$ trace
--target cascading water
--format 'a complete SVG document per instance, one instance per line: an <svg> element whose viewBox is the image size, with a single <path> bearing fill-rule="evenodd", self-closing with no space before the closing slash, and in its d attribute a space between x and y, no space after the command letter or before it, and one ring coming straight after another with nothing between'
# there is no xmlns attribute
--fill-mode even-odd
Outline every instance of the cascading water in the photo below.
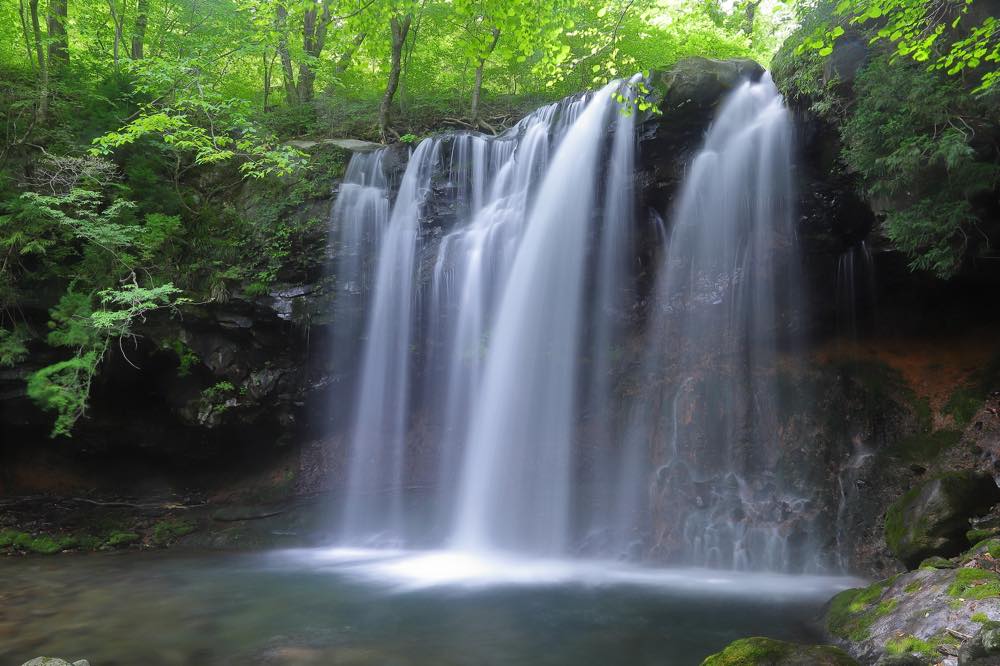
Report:
<svg viewBox="0 0 1000 666"><path fill-rule="evenodd" d="M599 134L606 131L611 100L608 90L599 95L575 98L537 110L500 138L458 133L422 141L410 158L384 231L377 215L360 211L355 221L340 220L348 257L366 250L377 256L375 278L370 287L364 349L358 374L341 533L351 543L387 545L440 540L453 531L457 506L464 506L458 494L467 440L477 438L472 429L494 346L491 341L503 329L496 317L524 235L546 230L546 217L529 232L529 207L544 176L555 147L579 133L577 118L597 102L600 110L590 113L589 132L572 144L592 150L590 170L597 170ZM364 164L348 174L349 189L343 191L335 209L358 210L368 205L368 194L357 193L354 181L379 182L381 202L390 199L385 179L364 175L382 167L377 157L355 157ZM348 258L338 267L338 281L357 283L356 271L366 263ZM419 411L430 434L423 442L405 439ZM409 491L425 484L434 486L430 506L408 507L417 494ZM422 224L432 207L447 224L436 229ZM583 208L577 225L583 238L588 232L589 209ZM361 239L380 237L377 249L363 243ZM558 394L571 403L568 385ZM353 229L359 224L370 230L361 234Z"/></svg>
<svg viewBox="0 0 1000 666"><path fill-rule="evenodd" d="M646 380L667 382L663 444L658 445L653 503L658 510L656 543L674 559L697 565L778 570L791 569L788 517L802 513L803 500L784 486L774 469L779 450L778 342L787 326L779 314L795 311L798 279L794 227L794 195L790 170L792 125L781 98L767 74L759 83L744 82L725 102L685 180L674 214L655 299L659 311L648 334L651 340L644 371Z"/></svg>
<svg viewBox="0 0 1000 666"><path fill-rule="evenodd" d="M780 434L776 379L781 351L793 342L798 260L794 232L790 118L769 78L734 89L722 108L689 172L668 225L654 212L649 221L665 244L653 293L639 297L633 267L638 243L634 180L638 118L622 111L612 94L621 84L539 109L499 138L463 132L426 139L412 153L391 208L381 153L355 157L334 212L346 257L338 266L338 283L358 285L367 318L356 384L341 532L344 543L421 545L551 556L640 554L652 549L670 561L719 567L783 570L806 570L801 525L814 518L805 499L775 473ZM646 326L629 322L647 300Z"/></svg>

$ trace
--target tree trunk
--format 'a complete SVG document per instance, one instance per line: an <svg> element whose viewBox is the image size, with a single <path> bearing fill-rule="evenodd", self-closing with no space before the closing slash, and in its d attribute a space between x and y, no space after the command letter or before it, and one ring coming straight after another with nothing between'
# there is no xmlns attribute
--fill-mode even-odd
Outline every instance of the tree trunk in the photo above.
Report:
<svg viewBox="0 0 1000 666"><path fill-rule="evenodd" d="M113 45L113 61L116 72L119 70L120 58L120 47L123 36L123 16L120 15L116 7L116 0L107 0L108 5L114 28Z"/></svg>
<svg viewBox="0 0 1000 666"><path fill-rule="evenodd" d="M401 20L395 16L391 18L390 23L392 34L391 66L386 89L379 108L379 128L382 141L387 142L389 131L389 119L392 101L399 84L401 66L402 52L412 20L412 14L408 14Z"/></svg>
<svg viewBox="0 0 1000 666"><path fill-rule="evenodd" d="M277 55L276 52L269 55L266 47L263 56L263 95L262 110L266 113L269 109L269 102L274 64L274 59Z"/></svg>
<svg viewBox="0 0 1000 666"><path fill-rule="evenodd" d="M38 0L29 0L29 9L34 41L35 53L39 68L39 85L37 118L40 123L44 122L47 116L48 106L48 81L49 75L40 27L38 11Z"/></svg>
<svg viewBox="0 0 1000 666"><path fill-rule="evenodd" d="M34 51L32 47L32 32L29 27L28 16L28 10L24 4L24 0L19 0L19 16L21 24L24 43L31 68L34 73L37 67Z"/></svg>
<svg viewBox="0 0 1000 666"><path fill-rule="evenodd" d="M340 56L335 67L335 73L340 74L344 73L350 65L354 55L363 43L366 37L366 33L363 32L356 35L352 46Z"/></svg>
<svg viewBox="0 0 1000 666"><path fill-rule="evenodd" d="M278 5L276 11L276 20L279 36L277 50L282 64L283 84L286 96L286 100L289 105L294 105L299 102L298 93L296 87L295 78L286 35L284 31L287 24L287 9L282 5Z"/></svg>
<svg viewBox="0 0 1000 666"><path fill-rule="evenodd" d="M330 7L329 0L322 0L322 13L318 15L315 7L304 13L303 22L303 50L308 58L299 65L298 95L299 101L304 103L312 101L314 97L314 87L316 76L315 65L323 51L327 29L331 21Z"/></svg>
<svg viewBox="0 0 1000 666"><path fill-rule="evenodd" d="M499 28L493 28L492 33L492 40L485 55L479 59L475 73L475 81L472 95L471 114L471 122L474 126L478 126L480 118L480 101L484 66L487 59L494 50L499 40L501 34Z"/></svg>
<svg viewBox="0 0 1000 666"><path fill-rule="evenodd" d="M138 0L137 5L137 12L131 45L131 58L134 60L141 60L144 56L144 45L145 35L148 23L149 5L149 0Z"/></svg>
<svg viewBox="0 0 1000 666"><path fill-rule="evenodd" d="M69 57L68 40L66 24L68 15L68 0L49 0L47 19L47 35L49 41L47 51L49 67L53 70L57 70L68 64Z"/></svg>
<svg viewBox="0 0 1000 666"><path fill-rule="evenodd" d="M761 0L748 0L745 6L745 15L743 27L744 34L751 39L751 47L753 44L753 32L756 14L756 12Z"/></svg>

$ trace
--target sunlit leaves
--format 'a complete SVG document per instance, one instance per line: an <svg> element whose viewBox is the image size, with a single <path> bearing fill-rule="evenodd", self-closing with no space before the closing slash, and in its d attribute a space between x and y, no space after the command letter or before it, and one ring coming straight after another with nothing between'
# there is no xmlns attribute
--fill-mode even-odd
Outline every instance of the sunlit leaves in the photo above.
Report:
<svg viewBox="0 0 1000 666"><path fill-rule="evenodd" d="M896 56L911 58L918 62L927 63L930 68L954 75L968 69L974 69L986 62L1000 63L1000 24L995 17L986 17L981 23L966 28L961 37L942 47L938 45L947 29L958 30L969 10L972 0L840 0L833 13L839 22L825 22L818 25L804 37L798 48L799 53L810 49L825 57L832 54L836 40L845 34L844 23L857 25L876 24L871 42L886 41L892 43ZM992 87L1000 78L995 72L986 72L975 92L984 92Z"/></svg>

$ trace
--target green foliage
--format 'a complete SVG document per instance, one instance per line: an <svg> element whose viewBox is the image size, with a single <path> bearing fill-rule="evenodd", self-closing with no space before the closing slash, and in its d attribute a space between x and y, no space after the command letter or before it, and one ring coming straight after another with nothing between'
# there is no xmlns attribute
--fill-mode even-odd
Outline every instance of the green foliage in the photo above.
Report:
<svg viewBox="0 0 1000 666"><path fill-rule="evenodd" d="M918 63L927 63L924 67L930 71L944 71L951 75L978 68L985 63L1000 63L1000 21L989 15L978 24L966 19L974 0L934 0L930 2L909 0L841 0L835 6L831 19L817 24L802 39L798 51L815 50L821 57L833 53L834 42L845 33L845 25L872 25L870 42L885 41L891 43L892 58L907 57ZM1000 73L994 69L983 73L976 92L988 92L1000 79Z"/></svg>
<svg viewBox="0 0 1000 666"><path fill-rule="evenodd" d="M203 390L201 394L202 399L209 402L217 402L225 399L233 395L236 390L234 385L228 381L220 381L214 385Z"/></svg>
<svg viewBox="0 0 1000 666"><path fill-rule="evenodd" d="M0 247L6 248L7 260L0 269L0 282L15 303L40 283L55 277L65 279L69 286L50 311L48 345L72 349L72 356L36 371L28 379L27 394L41 407L56 414L52 435L69 436L75 423L85 413L92 380L111 342L132 335L133 325L151 311L180 304L179 291L171 282L141 284L138 276L151 274L141 263L154 258L178 222L165 215L147 215L148 226L137 223L133 215L135 203L123 198L108 198L105 192L86 188L98 174L110 174L113 170L100 162L70 159L64 162L55 159L37 184L50 192L28 191L7 204L0 220ZM26 334L16 326L1 330L0 347L5 364L24 356Z"/></svg>
<svg viewBox="0 0 1000 666"><path fill-rule="evenodd" d="M15 327L11 329L0 329L0 367L7 366L13 366L27 358L28 350L26 345L29 337L27 331L22 327Z"/></svg>
<svg viewBox="0 0 1000 666"><path fill-rule="evenodd" d="M100 357L94 350L48 366L32 374L29 380L27 390L29 397L46 410L56 412L56 417L51 436L69 436L75 423L85 412L92 378L96 373Z"/></svg>
<svg viewBox="0 0 1000 666"><path fill-rule="evenodd" d="M816 36L861 5L869 7L908 3L891 0L865 2L821 2L775 60L775 74L788 98L797 103L807 102L813 111L840 128L843 147L841 153L844 170L858 176L860 191L884 217L882 230L892 244L909 258L911 269L931 272L944 279L954 276L968 260L991 251L993 229L982 223L982 211L976 202L1000 185L1000 174L994 150L983 144L998 125L997 107L990 100L970 94L970 82L909 58L901 58L895 49L886 48L878 33L885 28L884 22L846 22L854 38L873 40L866 62L850 84L838 80L835 70L815 47ZM918 13L936 3L909 3Z"/></svg>
<svg viewBox="0 0 1000 666"><path fill-rule="evenodd" d="M201 362L200 357L192 350L180 339L175 339L169 343L168 347L175 353L178 359L178 366L177 373L179 377L186 377L190 375L193 368Z"/></svg>
<svg viewBox="0 0 1000 666"><path fill-rule="evenodd" d="M867 196L892 202L887 209L884 229L889 239L911 259L911 268L931 271L942 277L949 277L959 270L975 228L976 219L970 199L993 188L1000 177L1000 170L995 164L979 160L971 143L977 126L987 121L977 103L966 96L958 82L943 80L936 74L914 65L891 63L891 57L879 56L866 66L855 83L856 106L843 128L845 161L861 175Z"/></svg>
<svg viewBox="0 0 1000 666"><path fill-rule="evenodd" d="M165 519L156 523L151 530L151 539L153 544L160 547L168 545L180 538L195 531L196 527L193 522L185 519Z"/></svg>

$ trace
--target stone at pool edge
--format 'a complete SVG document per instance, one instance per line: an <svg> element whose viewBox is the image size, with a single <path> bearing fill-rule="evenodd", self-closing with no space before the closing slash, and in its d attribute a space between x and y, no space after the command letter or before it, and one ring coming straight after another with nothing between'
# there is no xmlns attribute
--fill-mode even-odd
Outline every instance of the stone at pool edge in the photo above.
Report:
<svg viewBox="0 0 1000 666"><path fill-rule="evenodd" d="M760 637L751 637L732 642L722 651L706 658L700 666L858 666L858 662L841 649L833 646L823 645L804 645Z"/></svg>
<svg viewBox="0 0 1000 666"><path fill-rule="evenodd" d="M58 658L46 657L35 657L22 665L23 666L90 666L89 661L85 659L83 659L71 662Z"/></svg>
<svg viewBox="0 0 1000 666"><path fill-rule="evenodd" d="M966 539L970 518L987 513L992 505L1000 501L1000 490L990 475L967 472L951 472L932 479L909 491L891 505L886 514L885 533L886 542L893 554L910 569L915 568L924 559L935 555L948 557L960 554L969 545Z"/></svg>

